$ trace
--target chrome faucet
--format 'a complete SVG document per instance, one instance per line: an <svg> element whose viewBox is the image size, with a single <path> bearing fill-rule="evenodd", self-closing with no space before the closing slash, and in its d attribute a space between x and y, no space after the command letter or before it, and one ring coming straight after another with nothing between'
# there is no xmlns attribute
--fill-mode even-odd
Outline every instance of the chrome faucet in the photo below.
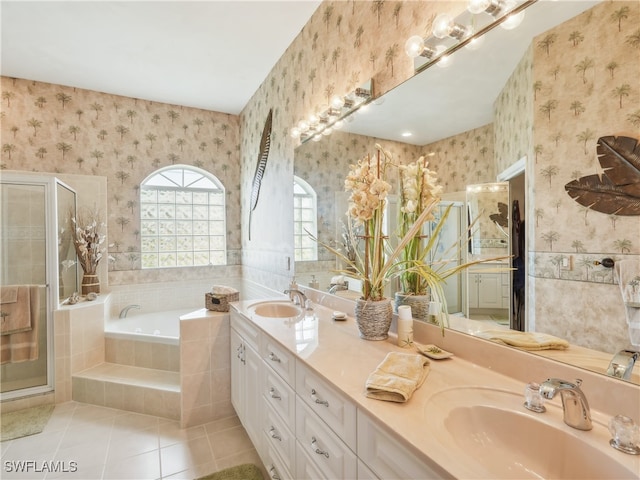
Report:
<svg viewBox="0 0 640 480"><path fill-rule="evenodd" d="M290 299L295 303L293 304L304 306L306 305L307 299L306 295L301 291L296 289L288 289L284 291L284 293L289 295Z"/></svg>
<svg viewBox="0 0 640 480"><path fill-rule="evenodd" d="M132 304L130 305L128 305L121 310L119 316L120 319L126 318L129 310L134 309L139 309L141 308L140 305Z"/></svg>
<svg viewBox="0 0 640 480"><path fill-rule="evenodd" d="M630 380L636 362L640 357L640 352L626 349L618 352L611 361L607 370L607 375L626 380Z"/></svg>
<svg viewBox="0 0 640 480"><path fill-rule="evenodd" d="M346 284L338 283L330 286L329 290L328 290L330 294L335 294L337 291L348 290L348 286Z"/></svg>
<svg viewBox="0 0 640 480"><path fill-rule="evenodd" d="M540 392L546 399L552 399L559 391L561 396L564 415L564 422L571 427L581 430L592 430L592 424L590 410L586 397L581 389L579 388L582 382L579 378L576 380L575 384L567 381L555 378L550 378L540 384Z"/></svg>

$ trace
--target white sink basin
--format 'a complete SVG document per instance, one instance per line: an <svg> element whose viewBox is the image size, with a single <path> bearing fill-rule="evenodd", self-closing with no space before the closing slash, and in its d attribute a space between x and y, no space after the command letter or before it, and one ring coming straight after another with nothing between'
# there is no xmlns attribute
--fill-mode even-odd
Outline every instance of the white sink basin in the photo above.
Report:
<svg viewBox="0 0 640 480"><path fill-rule="evenodd" d="M262 317L275 318L289 318L298 317L302 312L301 308L286 301L269 301L267 302L261 302L250 306L248 310L249 314L254 314Z"/></svg>
<svg viewBox="0 0 640 480"><path fill-rule="evenodd" d="M451 445L456 445L459 453L459 461L467 463L475 478L512 479L546 478L569 479L624 479L639 478L633 465L630 470L624 454L614 450L608 445L609 435L606 427L594 421L594 428L590 431L579 431L564 424L561 407L548 404L546 413L532 413L522 406L523 395L505 391L478 388L449 389L437 394L427 405L430 410L435 408L442 409L443 415L434 420L434 426L430 430Z"/></svg>

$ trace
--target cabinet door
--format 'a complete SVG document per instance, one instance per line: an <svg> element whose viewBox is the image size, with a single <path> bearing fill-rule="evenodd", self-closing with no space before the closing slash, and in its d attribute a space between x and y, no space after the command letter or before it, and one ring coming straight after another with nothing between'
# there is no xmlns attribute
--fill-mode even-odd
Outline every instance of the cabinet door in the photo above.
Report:
<svg viewBox="0 0 640 480"><path fill-rule="evenodd" d="M502 279L500 273L483 273L478 275L479 279L478 288L478 308L502 308Z"/></svg>
<svg viewBox="0 0 640 480"><path fill-rule="evenodd" d="M262 392L261 384L262 380L262 360L256 351L245 342L245 360L244 369L246 370L245 375L244 389L245 395L245 412L246 422L243 423L248 434L260 454L261 450L262 437L260 433L260 427L262 424L262 415L264 401L261 394Z"/></svg>
<svg viewBox="0 0 640 480"><path fill-rule="evenodd" d="M244 415L244 399L245 397L242 391L242 387L245 382L243 365L244 357L243 351L244 345L240 336L234 329L230 329L231 353L231 402L240 420Z"/></svg>
<svg viewBox="0 0 640 480"><path fill-rule="evenodd" d="M370 473L382 479L395 479L436 480L450 477L445 471L438 471L437 467L427 463L426 459L421 458L399 443L398 439L368 416L358 410L358 458L370 469ZM363 478L371 478L366 476L369 472L362 470Z"/></svg>
<svg viewBox="0 0 640 480"><path fill-rule="evenodd" d="M468 307L472 309L478 308L478 301L479 303L478 292L479 278L480 274L474 273L469 273L468 290L469 303Z"/></svg>

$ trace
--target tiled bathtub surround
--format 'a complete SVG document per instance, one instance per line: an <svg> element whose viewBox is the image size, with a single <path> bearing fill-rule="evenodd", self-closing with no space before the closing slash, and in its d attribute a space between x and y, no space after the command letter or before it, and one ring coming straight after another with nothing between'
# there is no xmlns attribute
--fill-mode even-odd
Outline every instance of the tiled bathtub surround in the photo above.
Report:
<svg viewBox="0 0 640 480"><path fill-rule="evenodd" d="M238 277L226 277L218 278L212 277L211 279L203 280L126 285L115 285L110 288L110 299L109 313L112 318L117 317L122 309L128 305L140 305L140 309L133 312L137 314L186 308L198 309L204 307L205 293L210 292L213 285L221 284L235 288L242 292L242 279Z"/></svg>
<svg viewBox="0 0 640 480"><path fill-rule="evenodd" d="M165 370L175 372L179 372L180 360L180 351L179 346L160 343L153 343L142 341L109 338L105 338L105 361L107 362L153 369Z"/></svg>

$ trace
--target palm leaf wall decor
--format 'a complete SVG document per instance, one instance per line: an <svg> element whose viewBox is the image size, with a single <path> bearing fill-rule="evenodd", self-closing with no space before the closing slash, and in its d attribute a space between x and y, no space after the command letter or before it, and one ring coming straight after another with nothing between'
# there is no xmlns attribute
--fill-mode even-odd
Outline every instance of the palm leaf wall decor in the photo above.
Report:
<svg viewBox="0 0 640 480"><path fill-rule="evenodd" d="M270 109L266 120L262 135L257 163L252 185L250 204L249 221L248 237L251 241L251 224L252 212L256 208L259 196L263 176L265 171L270 148L272 127L272 113L273 109Z"/></svg>
<svg viewBox="0 0 640 480"><path fill-rule="evenodd" d="M589 175L570 182L565 185L565 191L578 203L595 211L603 213L624 216L640 215L640 143L634 138L622 136L606 136L598 139L597 148L598 159L603 169L603 175Z"/></svg>

